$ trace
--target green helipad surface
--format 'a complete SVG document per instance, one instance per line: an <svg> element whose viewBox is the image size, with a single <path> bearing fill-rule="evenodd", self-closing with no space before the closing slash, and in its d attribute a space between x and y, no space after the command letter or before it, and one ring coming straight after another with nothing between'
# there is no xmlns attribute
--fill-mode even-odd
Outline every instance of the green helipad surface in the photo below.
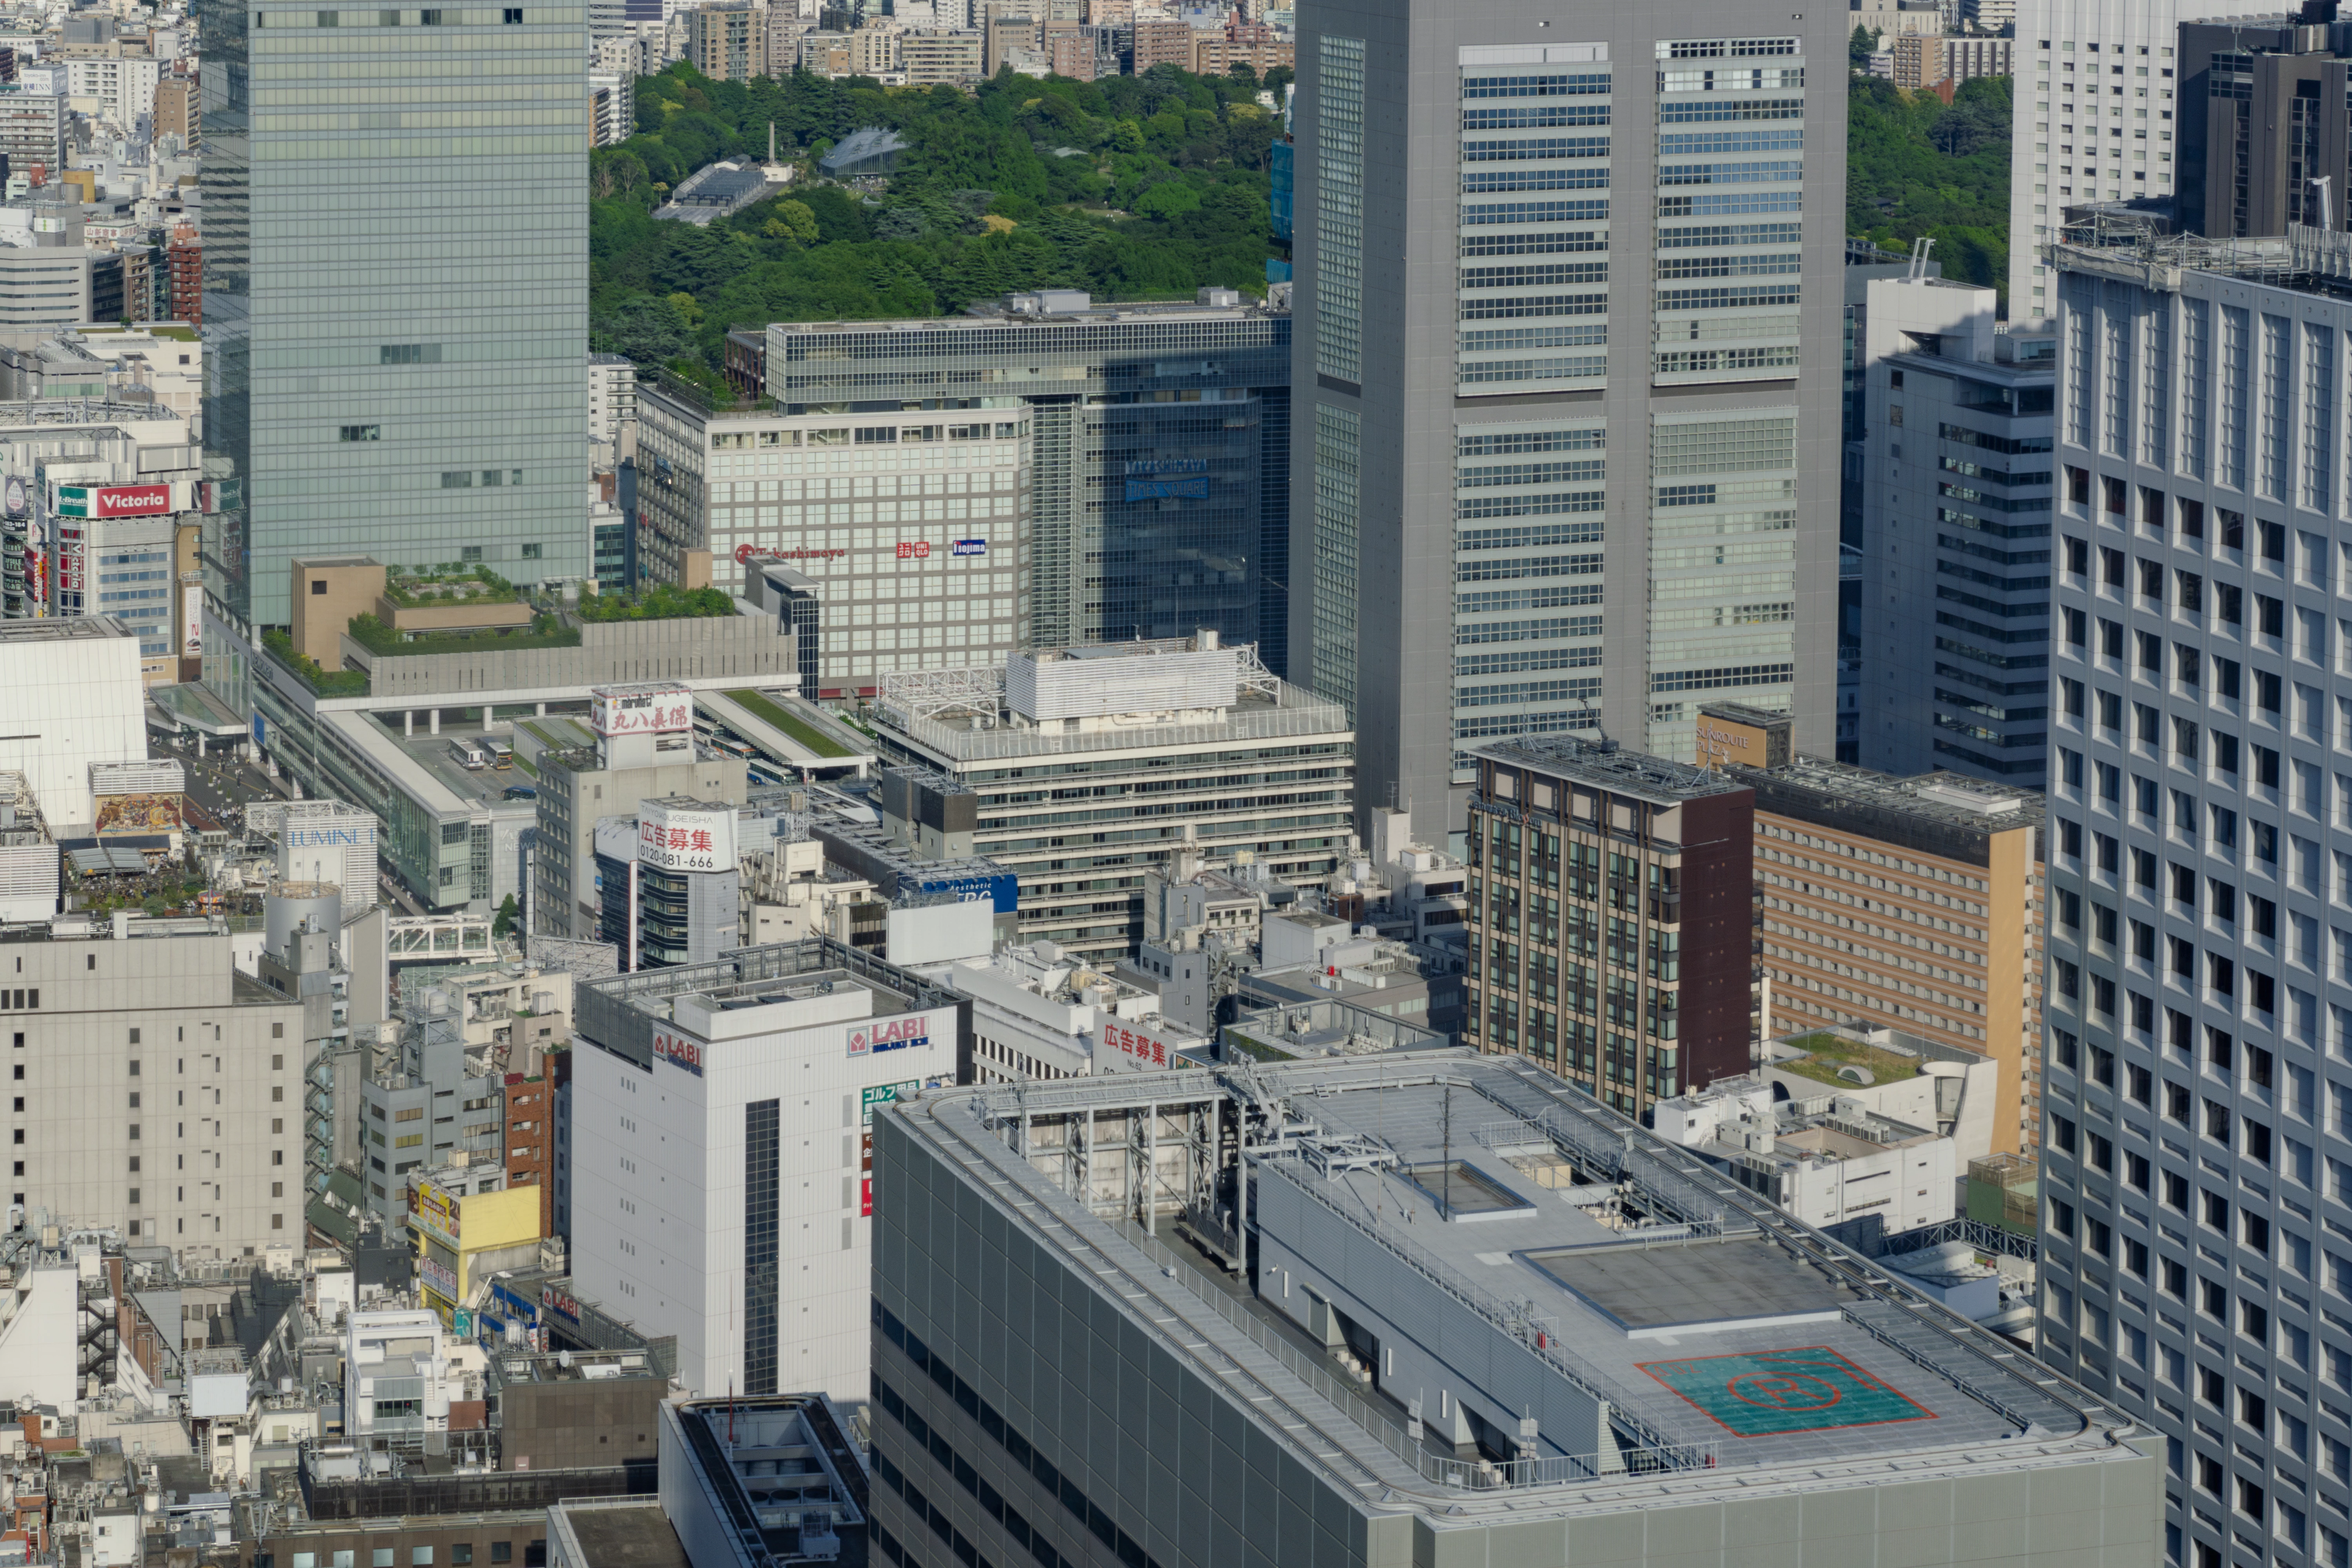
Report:
<svg viewBox="0 0 2352 1568"><path fill-rule="evenodd" d="M1744 1437L1932 1418L1930 1412L1831 1349L1818 1346L1639 1364L1644 1371L1730 1431Z"/></svg>

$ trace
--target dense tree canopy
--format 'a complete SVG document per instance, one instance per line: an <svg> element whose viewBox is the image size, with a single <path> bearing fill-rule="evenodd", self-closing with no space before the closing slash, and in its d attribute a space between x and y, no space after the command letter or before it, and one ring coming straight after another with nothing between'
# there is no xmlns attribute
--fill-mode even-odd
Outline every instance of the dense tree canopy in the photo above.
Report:
<svg viewBox="0 0 2352 1568"><path fill-rule="evenodd" d="M1904 92L1884 80L1858 77L1851 85L1849 116L1848 230L1893 249L1907 250L1916 237L1934 236L1945 276L2007 289L2011 131L2011 79L1978 78L1961 84L1948 107L1931 92Z"/></svg>
<svg viewBox="0 0 2352 1568"><path fill-rule="evenodd" d="M1260 291L1269 254L1268 163L1279 117L1258 104L1255 77L1201 78L1167 67L1091 83L1002 74L970 95L949 88L883 89L867 79L784 78L719 83L680 63L635 83L638 135L592 154L592 296L594 346L709 382L720 363L726 330L773 321L871 319L956 312L976 300L1040 286L1079 287L1109 300L1183 297L1208 283ZM764 156L772 123L778 158L801 169L792 189L705 227L651 216L671 187L705 163L737 153ZM869 125L898 131L909 148L878 192L814 182L814 161L851 132Z"/></svg>

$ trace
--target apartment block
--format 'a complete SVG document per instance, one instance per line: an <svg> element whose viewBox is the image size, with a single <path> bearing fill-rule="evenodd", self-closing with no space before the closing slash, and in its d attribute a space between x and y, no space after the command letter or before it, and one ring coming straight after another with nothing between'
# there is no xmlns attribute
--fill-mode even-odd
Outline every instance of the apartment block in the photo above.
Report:
<svg viewBox="0 0 2352 1568"><path fill-rule="evenodd" d="M1903 779L1846 764L1803 757L1769 769L1732 764L1725 772L1755 791L1755 873L1759 910L1765 1037L1850 1024L1892 1027L1932 1043L1989 1057L2000 1070L1992 1152L2031 1151L2040 1141L2044 804L2041 796L1938 772Z"/></svg>
<svg viewBox="0 0 2352 1568"><path fill-rule="evenodd" d="M704 5L680 12L686 26L686 58L706 76L714 79L740 81L769 74L765 54L767 37L765 8L745 0L734 0L730 3Z"/></svg>
<svg viewBox="0 0 2352 1568"><path fill-rule="evenodd" d="M1528 1064L1444 1051L961 1089L893 1104L877 1118L872 1296L873 1536L886 1560L931 1563L960 1539L972 1561L1086 1564L1739 1564L1842 1555L1938 1565L2063 1556L2106 1568L2154 1563L2163 1451L2137 1423L1625 1120ZM1764 1385L1808 1391L1799 1402L1745 1397Z"/></svg>
<svg viewBox="0 0 2352 1568"><path fill-rule="evenodd" d="M2171 1456L2165 1488L2168 1555L2184 1564L2331 1563L2351 1554L2352 1326L2339 1307L2351 1284L2352 992L2347 992L2352 683L2344 540L2352 511L2336 387L2352 316L2352 245L2340 233L2298 228L2242 251L2177 244L2063 246L2053 253L2061 353L2049 945L2038 1352L2164 1435Z"/></svg>
<svg viewBox="0 0 2352 1568"><path fill-rule="evenodd" d="M900 39L900 58L909 88L940 85L962 86L982 75L984 37L978 30L954 29L950 30L919 30L908 33Z"/></svg>
<svg viewBox="0 0 2352 1568"><path fill-rule="evenodd" d="M1825 752L1833 745L1836 648L1839 343L1848 14L1699 5L1542 6L1525 0L1399 7L1348 0L1298 10L1296 132L1292 675L1348 707L1363 742L1364 802L1410 804L1419 838L1444 847L1466 831L1479 743L1520 733L1605 734L1652 756L1690 761L1698 702L1727 697L1794 713L1801 744Z"/></svg>
<svg viewBox="0 0 2352 1568"><path fill-rule="evenodd" d="M120 913L111 921L71 915L0 933L0 1028L7 1037L11 1094L8 1203L20 1219L44 1208L55 1220L120 1228L125 1237L201 1258L249 1257L270 1246L301 1245L304 1199L304 1007L237 970L226 929L205 920L152 921Z"/></svg>
<svg viewBox="0 0 2352 1568"><path fill-rule="evenodd" d="M1719 773L1562 737L1528 737L1479 748L1469 839L1468 1018L1461 1038L1485 1051L1527 1057L1628 1116L1643 1117L1654 1103L1748 1070L1754 1037L1751 837L1753 794L1747 783Z"/></svg>
<svg viewBox="0 0 2352 1568"><path fill-rule="evenodd" d="M2014 39L1931 34L1907 34L1894 40L1894 85L1907 90L1929 89L1948 82L1952 87L1979 77L2012 75Z"/></svg>

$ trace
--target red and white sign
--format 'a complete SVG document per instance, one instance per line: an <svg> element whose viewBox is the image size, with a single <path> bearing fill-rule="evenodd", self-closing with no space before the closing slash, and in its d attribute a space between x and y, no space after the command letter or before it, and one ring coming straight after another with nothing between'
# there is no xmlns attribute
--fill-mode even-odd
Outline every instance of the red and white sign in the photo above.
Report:
<svg viewBox="0 0 2352 1568"><path fill-rule="evenodd" d="M172 485L163 485L92 488L89 492L92 516L100 518L167 514L175 510L173 504Z"/></svg>
<svg viewBox="0 0 2352 1568"><path fill-rule="evenodd" d="M914 1016L876 1025L853 1026L847 1033L847 1055L852 1058L867 1058L883 1053L930 1045L928 1016Z"/></svg>
<svg viewBox="0 0 2352 1568"><path fill-rule="evenodd" d="M1173 1054L1165 1041L1139 1032L1115 1021L1106 1021L1101 1026L1101 1047L1106 1053L1116 1052L1129 1058L1141 1066L1168 1067Z"/></svg>
<svg viewBox="0 0 2352 1568"><path fill-rule="evenodd" d="M683 732L691 730L693 712L691 695L685 686L669 683L592 688L591 729L602 737Z"/></svg>
<svg viewBox="0 0 2352 1568"><path fill-rule="evenodd" d="M737 860L734 811L700 811L646 802L640 806L638 853L639 864L667 870L709 872L735 869Z"/></svg>
<svg viewBox="0 0 2352 1568"><path fill-rule="evenodd" d="M897 555L899 560L917 559L928 559L931 547L928 541L899 542L897 546Z"/></svg>
<svg viewBox="0 0 2352 1568"><path fill-rule="evenodd" d="M654 1034L653 1053L658 1058L668 1061L698 1077L702 1076L705 1060L705 1048L702 1044L688 1037L663 1031Z"/></svg>

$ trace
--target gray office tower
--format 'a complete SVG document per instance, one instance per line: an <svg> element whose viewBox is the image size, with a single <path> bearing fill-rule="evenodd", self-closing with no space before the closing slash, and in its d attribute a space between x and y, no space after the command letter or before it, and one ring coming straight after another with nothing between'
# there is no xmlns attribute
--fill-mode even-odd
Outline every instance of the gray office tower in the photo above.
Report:
<svg viewBox="0 0 2352 1568"><path fill-rule="evenodd" d="M514 581L586 575L592 570L582 479L586 470L586 20L582 0L538 0L519 8L320 10L267 0L201 0L206 464L216 508L204 534L206 588L216 607L247 628L289 624L289 563L296 553L362 552L395 566L475 561Z"/></svg>
<svg viewBox="0 0 2352 1568"><path fill-rule="evenodd" d="M2344 376L2352 322L2352 237L2299 228L2290 240L2063 244L2054 248L2059 358L2046 1043L2043 1086L2041 1356L2166 1435L2168 1562L2192 1568L2344 1563L2352 1546L2352 646L2345 619L2352 574L2352 455L2346 447Z"/></svg>
<svg viewBox="0 0 2352 1568"><path fill-rule="evenodd" d="M1834 744L1846 12L1678 0L1652 4L1307 0L1297 8L1293 678L1349 705L1363 749L1361 806L1410 805L1424 840L1465 828L1473 742L1528 731L1597 731L1653 754L1692 760L1698 704L1720 697L1795 713L1800 747L1826 754Z"/></svg>
<svg viewBox="0 0 2352 1568"><path fill-rule="evenodd" d="M2010 1348L1530 1063L1447 1049L962 1089L877 1108L873 1131L872 1540L894 1568L1738 1568L1823 1563L2154 1568L2161 1461L2150 1434Z"/></svg>
<svg viewBox="0 0 2352 1568"><path fill-rule="evenodd" d="M772 324L767 331L765 390L788 415L1027 407L1034 411L1032 514L1033 611L1028 640L1036 647L1188 637L1209 628L1230 643L1255 643L1270 670L1285 671L1289 537L1291 319L1278 302L1270 310L1227 289L1204 289L1192 305L1094 304L1082 290L1038 290L950 321ZM836 497L854 493L846 479L833 481Z"/></svg>

